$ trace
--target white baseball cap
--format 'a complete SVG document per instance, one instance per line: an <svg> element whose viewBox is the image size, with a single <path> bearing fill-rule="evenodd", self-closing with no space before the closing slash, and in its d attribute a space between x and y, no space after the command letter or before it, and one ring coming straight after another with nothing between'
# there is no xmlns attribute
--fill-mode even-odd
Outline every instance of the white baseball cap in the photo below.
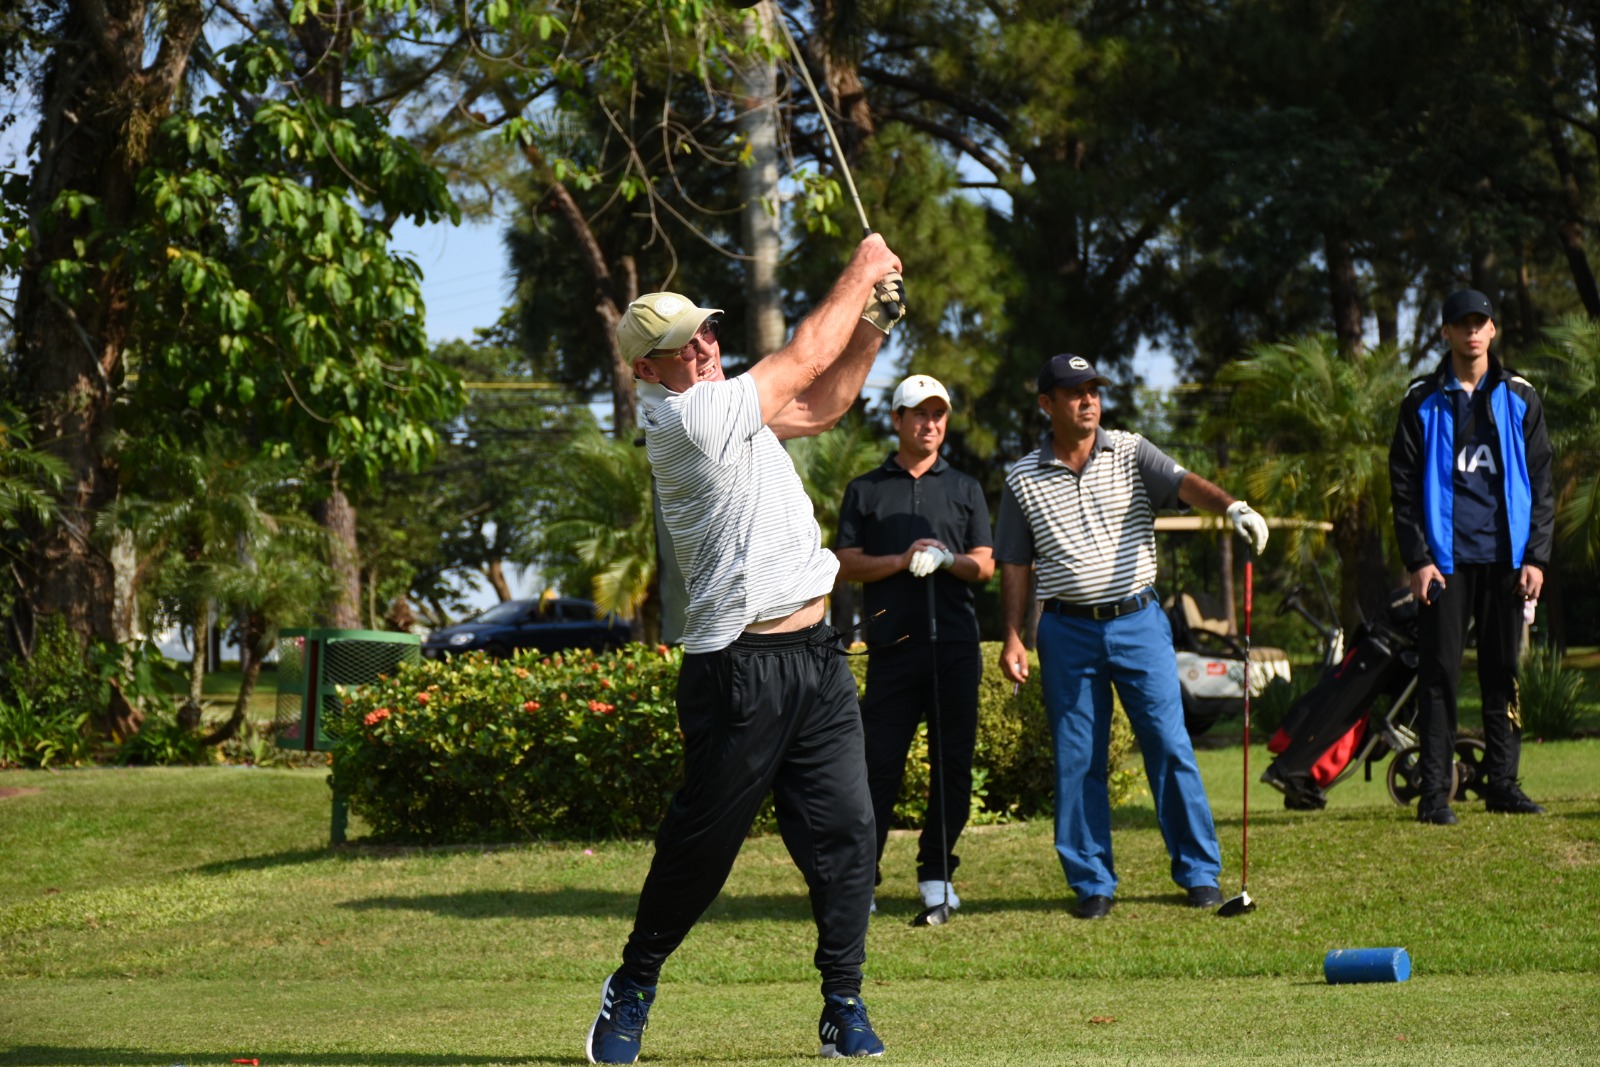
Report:
<svg viewBox="0 0 1600 1067"><path fill-rule="evenodd" d="M629 363L654 351L677 349L689 344L708 317L722 313L722 309L698 307L687 298L675 293L659 292L645 295L630 303L615 329L621 357Z"/></svg>
<svg viewBox="0 0 1600 1067"><path fill-rule="evenodd" d="M947 389L936 379L927 375L911 375L897 386L892 399L891 410L917 407L924 401L933 397L943 399L949 406L951 402Z"/></svg>

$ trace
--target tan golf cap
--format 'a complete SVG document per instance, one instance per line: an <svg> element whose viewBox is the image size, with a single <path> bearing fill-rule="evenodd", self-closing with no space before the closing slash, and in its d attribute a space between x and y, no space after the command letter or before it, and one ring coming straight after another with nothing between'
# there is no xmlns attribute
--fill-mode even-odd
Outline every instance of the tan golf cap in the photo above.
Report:
<svg viewBox="0 0 1600 1067"><path fill-rule="evenodd" d="M621 356L630 363L657 350L679 349L690 342L708 317L722 313L722 309L698 307L686 297L670 292L645 294L630 304L615 329Z"/></svg>
<svg viewBox="0 0 1600 1067"><path fill-rule="evenodd" d="M928 398L936 397L944 400L947 405L951 404L948 392L938 380L928 375L913 375L908 377L897 386L892 399L891 410L898 410L902 408L915 408Z"/></svg>

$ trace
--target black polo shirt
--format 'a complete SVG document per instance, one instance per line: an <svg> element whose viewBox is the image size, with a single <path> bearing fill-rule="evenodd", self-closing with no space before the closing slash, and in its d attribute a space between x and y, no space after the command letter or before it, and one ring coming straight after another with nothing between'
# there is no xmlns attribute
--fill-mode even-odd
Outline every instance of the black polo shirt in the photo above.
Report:
<svg viewBox="0 0 1600 1067"><path fill-rule="evenodd" d="M891 454L881 466L849 483L841 507L836 548L856 548L871 556L900 555L918 538L936 538L957 554L993 545L989 515L979 482L939 459L919 478L913 478ZM869 618L881 610L886 614L866 627L866 640L870 646L884 646L907 634L915 641L926 641L928 634L926 581L902 570L882 580L863 583L865 616ZM978 630L971 584L942 569L934 574L938 640L942 642L977 642Z"/></svg>

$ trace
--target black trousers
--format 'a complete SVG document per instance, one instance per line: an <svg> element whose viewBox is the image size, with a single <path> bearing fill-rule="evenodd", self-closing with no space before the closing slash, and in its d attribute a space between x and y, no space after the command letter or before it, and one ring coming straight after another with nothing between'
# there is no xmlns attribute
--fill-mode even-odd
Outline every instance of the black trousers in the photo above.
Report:
<svg viewBox="0 0 1600 1067"><path fill-rule="evenodd" d="M1485 739L1484 775L1492 788L1516 783L1520 754L1521 721L1517 709L1518 662L1523 621L1523 599L1517 589L1521 571L1508 565L1464 564L1446 578L1446 587L1434 602L1419 611L1419 654L1418 709L1420 809L1425 811L1448 802L1457 726L1458 679L1469 621L1475 623Z"/></svg>
<svg viewBox="0 0 1600 1067"><path fill-rule="evenodd" d="M908 754L919 723L929 718L930 765L942 768L943 792L938 774L930 774L930 793L916 861L918 881L943 880L945 862L953 873L961 861L953 850L969 816L981 665L980 647L974 642L953 642L934 645L904 643L870 653L861 716L866 738L867 770L876 830L876 855L881 861ZM937 670L940 715L937 732L932 728L933 682ZM941 839L939 811L943 810L945 833Z"/></svg>
<svg viewBox="0 0 1600 1067"><path fill-rule="evenodd" d="M773 793L781 837L806 880L818 936L815 959L824 995L859 996L873 877L873 825L854 681L838 648L837 631L821 624L793 633L744 636L719 652L686 655L677 686L677 703L685 750L685 778L658 830L654 857L639 898L634 928L624 949L622 974L646 985L655 985L662 966L720 892L766 794Z"/></svg>

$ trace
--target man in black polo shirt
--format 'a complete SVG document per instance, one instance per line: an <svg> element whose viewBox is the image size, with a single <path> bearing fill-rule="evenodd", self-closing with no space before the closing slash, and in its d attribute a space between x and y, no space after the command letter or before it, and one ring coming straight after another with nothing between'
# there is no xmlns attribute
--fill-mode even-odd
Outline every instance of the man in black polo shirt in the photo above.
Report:
<svg viewBox="0 0 1600 1067"><path fill-rule="evenodd" d="M979 482L954 469L939 456L950 413L949 394L937 379L915 374L896 387L890 417L900 445L880 467L850 482L842 503L836 548L842 579L864 583L869 659L863 709L870 793L877 825L877 853L880 863L910 744L923 717L938 714L938 731L930 731L930 757L943 772L933 776L918 856L919 890L925 907L960 901L945 879L960 863L952 850L969 814L981 660L971 583L987 581L993 573L991 526ZM934 582L937 644L930 640L927 582ZM935 670L939 705L933 708Z"/></svg>

